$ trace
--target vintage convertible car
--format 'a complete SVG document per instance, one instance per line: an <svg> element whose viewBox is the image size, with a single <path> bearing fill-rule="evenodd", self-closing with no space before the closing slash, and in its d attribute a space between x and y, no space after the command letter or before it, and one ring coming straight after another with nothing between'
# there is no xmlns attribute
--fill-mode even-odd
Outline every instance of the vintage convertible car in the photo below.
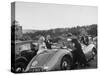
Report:
<svg viewBox="0 0 100 75"><path fill-rule="evenodd" d="M75 59L73 54L74 48L73 49L67 48L63 48L65 49L57 48L59 49L55 49L47 50L35 56L29 63L24 72L35 72L50 71L65 70L70 70L71 68L76 62L74 62L74 58ZM88 61L92 60L92 59L95 55L95 51L96 49L94 44L89 44L91 45L86 46L82 44L83 51Z"/></svg>
<svg viewBox="0 0 100 75"><path fill-rule="evenodd" d="M59 70L70 69L70 68L72 61L73 57L71 51L70 53L70 48L69 50L63 49L53 49L51 50L47 50L35 56L28 65L25 71L26 72L35 72L44 71L48 71Z"/></svg>

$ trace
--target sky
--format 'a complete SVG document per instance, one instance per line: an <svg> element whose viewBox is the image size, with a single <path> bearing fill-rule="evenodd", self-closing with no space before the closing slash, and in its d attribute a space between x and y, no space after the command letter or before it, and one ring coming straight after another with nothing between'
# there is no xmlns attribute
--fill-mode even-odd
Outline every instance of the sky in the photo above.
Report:
<svg viewBox="0 0 100 75"><path fill-rule="evenodd" d="M24 29L30 29L41 30L45 30L57 28L63 28L70 27L81 26L85 25L98 24L98 8L95 6L80 6L76 5L60 4L50 4L42 3L26 2L16 2L15 7L16 5L15 10L15 18L19 23L22 27Z"/></svg>

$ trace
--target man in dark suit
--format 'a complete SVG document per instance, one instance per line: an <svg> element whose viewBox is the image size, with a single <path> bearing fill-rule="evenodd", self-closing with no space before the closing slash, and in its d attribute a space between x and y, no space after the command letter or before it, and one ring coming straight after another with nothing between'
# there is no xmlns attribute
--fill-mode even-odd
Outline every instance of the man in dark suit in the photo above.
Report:
<svg viewBox="0 0 100 75"><path fill-rule="evenodd" d="M51 48L52 44L52 41L50 35L47 35L45 42L46 44L47 49L53 49Z"/></svg>
<svg viewBox="0 0 100 75"><path fill-rule="evenodd" d="M72 43L74 43L74 47L76 48L75 53L77 54L75 54L77 58L78 62L80 62L80 64L84 64L86 66L87 65L87 61L82 49L80 44L77 39L72 39Z"/></svg>
<svg viewBox="0 0 100 75"><path fill-rule="evenodd" d="M86 58L84 53L83 52L81 45L77 39L78 38L72 35L73 34L69 35L68 33L68 38L70 38L70 42L72 42L73 43L75 48L74 53L75 56L77 61L81 64L84 64L84 66L88 66Z"/></svg>

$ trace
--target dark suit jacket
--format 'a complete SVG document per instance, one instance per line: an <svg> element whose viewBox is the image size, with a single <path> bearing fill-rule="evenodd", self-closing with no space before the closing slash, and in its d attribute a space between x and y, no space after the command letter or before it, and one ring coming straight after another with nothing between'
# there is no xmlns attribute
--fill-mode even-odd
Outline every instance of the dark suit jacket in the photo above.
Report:
<svg viewBox="0 0 100 75"><path fill-rule="evenodd" d="M52 42L50 41L52 40L45 40L46 45L47 49L51 49Z"/></svg>

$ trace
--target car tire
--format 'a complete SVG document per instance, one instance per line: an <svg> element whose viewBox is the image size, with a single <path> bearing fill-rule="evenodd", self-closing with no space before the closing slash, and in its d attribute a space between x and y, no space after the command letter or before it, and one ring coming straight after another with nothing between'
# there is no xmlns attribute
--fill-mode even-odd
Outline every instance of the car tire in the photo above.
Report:
<svg viewBox="0 0 100 75"><path fill-rule="evenodd" d="M70 57L64 56L61 61L61 62L60 66L61 70L70 70L71 68L71 59L69 58Z"/></svg>
<svg viewBox="0 0 100 75"><path fill-rule="evenodd" d="M15 67L15 72L18 73L22 73L26 70L25 69L26 64L22 62L20 62L16 64Z"/></svg>

